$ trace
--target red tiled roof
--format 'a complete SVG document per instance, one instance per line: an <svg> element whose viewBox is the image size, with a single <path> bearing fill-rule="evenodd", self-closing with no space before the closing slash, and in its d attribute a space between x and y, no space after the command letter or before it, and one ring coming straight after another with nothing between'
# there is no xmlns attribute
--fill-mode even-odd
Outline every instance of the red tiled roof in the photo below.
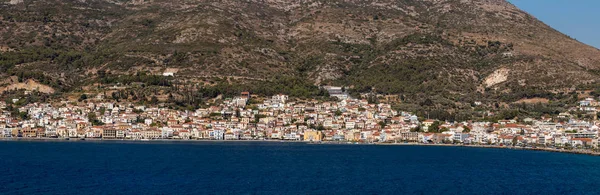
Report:
<svg viewBox="0 0 600 195"><path fill-rule="evenodd" d="M585 142L592 142L592 138L573 138L570 140L579 140Z"/></svg>

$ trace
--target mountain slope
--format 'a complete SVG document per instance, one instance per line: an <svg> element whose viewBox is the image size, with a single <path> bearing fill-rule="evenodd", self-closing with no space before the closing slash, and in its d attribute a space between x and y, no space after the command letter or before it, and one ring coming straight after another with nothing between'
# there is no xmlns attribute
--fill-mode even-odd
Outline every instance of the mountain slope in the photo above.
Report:
<svg viewBox="0 0 600 195"><path fill-rule="evenodd" d="M372 92L402 95L407 102L419 103L426 98L432 98L442 105L453 107L457 104L481 100L510 102L529 97L562 98L555 92L586 84L595 84L600 77L600 51L570 38L553 29L503 0L348 0L325 1L313 0L225 0L221 1L199 0L23 0L5 0L0 6L0 49L0 64L5 76L22 74L34 70L39 73L31 77L67 92L87 83L92 83L99 79L98 70L108 71L112 74L131 74L142 71L159 73L168 68L178 69L177 79L188 81L211 81L215 78L234 78L234 82L273 80L275 75L305 78L316 85L325 84L346 85L354 92Z"/></svg>

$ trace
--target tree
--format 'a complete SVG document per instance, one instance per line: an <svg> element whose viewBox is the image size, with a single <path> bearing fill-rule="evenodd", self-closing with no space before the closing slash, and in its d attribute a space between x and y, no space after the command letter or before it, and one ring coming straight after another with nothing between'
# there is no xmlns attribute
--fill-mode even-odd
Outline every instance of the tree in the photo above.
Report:
<svg viewBox="0 0 600 195"><path fill-rule="evenodd" d="M29 118L29 116L27 112L19 112L18 116L23 120L28 120Z"/></svg>
<svg viewBox="0 0 600 195"><path fill-rule="evenodd" d="M439 131L440 133L443 132L448 131L450 130L446 127L444 127L440 129Z"/></svg>
<svg viewBox="0 0 600 195"><path fill-rule="evenodd" d="M133 109L133 112L137 114L139 114L143 113L143 110L139 109Z"/></svg>
<svg viewBox="0 0 600 195"><path fill-rule="evenodd" d="M78 100L80 102L84 100L87 100L88 98L86 94L84 94L86 93L82 94Z"/></svg>
<svg viewBox="0 0 600 195"><path fill-rule="evenodd" d="M98 120L96 115L95 112L90 112L88 115L88 121L92 123L92 125L96 126L103 125L105 124L102 121Z"/></svg>
<svg viewBox="0 0 600 195"><path fill-rule="evenodd" d="M120 92L113 92L111 95L112 98L118 102L119 102L119 98L120 100L119 95L118 93Z"/></svg>
<svg viewBox="0 0 600 195"><path fill-rule="evenodd" d="M428 132L439 132L439 130L440 122L438 121L434 121L433 124L428 127Z"/></svg>
<svg viewBox="0 0 600 195"><path fill-rule="evenodd" d="M463 128L463 132L468 133L472 132L471 131L471 129L469 127L465 126Z"/></svg>
<svg viewBox="0 0 600 195"><path fill-rule="evenodd" d="M136 119L136 123L144 123L144 121L145 119L139 116L137 116Z"/></svg>
<svg viewBox="0 0 600 195"><path fill-rule="evenodd" d="M325 127L321 124L319 124L316 129L316 130L320 131L325 130Z"/></svg>
<svg viewBox="0 0 600 195"><path fill-rule="evenodd" d="M106 71L104 70L98 70L97 73L98 77L102 79L103 78L106 76Z"/></svg>
<svg viewBox="0 0 600 195"><path fill-rule="evenodd" d="M422 132L422 130L421 126L417 126L417 127L411 129L410 131L413 132Z"/></svg>
<svg viewBox="0 0 600 195"><path fill-rule="evenodd" d="M168 102L171 103L175 102L175 99L172 93L169 93L168 98Z"/></svg>
<svg viewBox="0 0 600 195"><path fill-rule="evenodd" d="M379 98L378 100L377 96L373 95L368 95L367 100L369 104L378 104L379 102Z"/></svg>
<svg viewBox="0 0 600 195"><path fill-rule="evenodd" d="M152 96L150 102L150 103L156 105L154 104L158 104L159 101L157 97L156 96Z"/></svg>
<svg viewBox="0 0 600 195"><path fill-rule="evenodd" d="M434 105L432 100L428 98L422 102L421 105L422 106L432 106Z"/></svg>
<svg viewBox="0 0 600 195"><path fill-rule="evenodd" d="M343 114L342 111L338 110L336 110L335 115L336 116L341 116Z"/></svg>
<svg viewBox="0 0 600 195"><path fill-rule="evenodd" d="M97 117L95 113L94 112L90 112L87 117L88 117L88 120L91 121L95 120Z"/></svg>
<svg viewBox="0 0 600 195"><path fill-rule="evenodd" d="M104 107L100 107L99 112L101 115L104 115L106 111L106 108Z"/></svg>
<svg viewBox="0 0 600 195"><path fill-rule="evenodd" d="M258 107L256 105L252 105L247 108L253 110L258 110Z"/></svg>
<svg viewBox="0 0 600 195"><path fill-rule="evenodd" d="M257 114L256 113L254 122L257 123L260 121L260 118L265 118L266 116L265 115Z"/></svg>
<svg viewBox="0 0 600 195"><path fill-rule="evenodd" d="M387 125L384 121L380 121L378 124L380 125L382 129L385 128L386 124Z"/></svg>

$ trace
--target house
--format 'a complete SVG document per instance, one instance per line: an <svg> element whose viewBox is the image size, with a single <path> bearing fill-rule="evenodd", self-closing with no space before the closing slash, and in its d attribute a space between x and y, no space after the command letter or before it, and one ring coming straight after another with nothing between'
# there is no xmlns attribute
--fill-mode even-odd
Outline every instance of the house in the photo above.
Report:
<svg viewBox="0 0 600 195"><path fill-rule="evenodd" d="M590 147L597 148L598 146L598 141L597 139L587 138L571 138L573 139L569 140L569 144L576 147Z"/></svg>
<svg viewBox="0 0 600 195"><path fill-rule="evenodd" d="M354 129L356 125L356 122L354 121L346 121L345 124L345 128L348 129Z"/></svg>
<svg viewBox="0 0 600 195"><path fill-rule="evenodd" d="M579 102L579 106L582 107L594 106L597 105L596 101L592 98L587 98Z"/></svg>
<svg viewBox="0 0 600 195"><path fill-rule="evenodd" d="M224 136L224 139L227 140L238 140L237 136L230 130L227 130Z"/></svg>
<svg viewBox="0 0 600 195"><path fill-rule="evenodd" d="M332 139L335 141L344 141L345 139L345 135L343 134L337 134L333 135Z"/></svg>
<svg viewBox="0 0 600 195"><path fill-rule="evenodd" d="M381 140L381 136L382 134L378 131L376 131L372 133L371 139L373 139L370 141L375 141L377 142Z"/></svg>
<svg viewBox="0 0 600 195"><path fill-rule="evenodd" d="M434 139L434 135L436 134L433 133L426 133L422 134L422 141L420 142L425 143L432 143Z"/></svg>
<svg viewBox="0 0 600 195"><path fill-rule="evenodd" d="M344 100L348 99L348 96L343 87L335 86L324 86L323 88L328 91L328 93L331 97L335 97L339 99L340 100Z"/></svg>
<svg viewBox="0 0 600 195"><path fill-rule="evenodd" d="M437 133L435 134L434 134L432 139L433 143L439 144L440 143L444 143L451 142L452 135L451 134Z"/></svg>
<svg viewBox="0 0 600 195"><path fill-rule="evenodd" d="M370 131L362 131L361 130L359 139L364 141L367 140L372 140L372 132Z"/></svg>
<svg viewBox="0 0 600 195"><path fill-rule="evenodd" d="M234 101L237 107L243 107L241 108L245 107L248 101L248 98L242 97L238 97L237 99L236 97Z"/></svg>
<svg viewBox="0 0 600 195"><path fill-rule="evenodd" d="M48 137L57 137L56 129L53 127L47 127L43 130L45 131L45 136Z"/></svg>
<svg viewBox="0 0 600 195"><path fill-rule="evenodd" d="M467 133L455 133L453 139L454 140L458 142L463 143L467 140L468 137L469 139L469 134Z"/></svg>
<svg viewBox="0 0 600 195"><path fill-rule="evenodd" d="M68 137L68 131L66 127L59 127L58 129L57 127L56 134L60 137Z"/></svg>
<svg viewBox="0 0 600 195"><path fill-rule="evenodd" d="M241 139L246 140L252 140L253 138L251 132L247 131L248 132L244 132L241 138Z"/></svg>
<svg viewBox="0 0 600 195"><path fill-rule="evenodd" d="M37 134L37 129L26 127L28 128L23 128L22 131L22 137L26 137L30 138L37 137L38 133Z"/></svg>
<svg viewBox="0 0 600 195"><path fill-rule="evenodd" d="M406 141L413 142L417 142L419 137L419 134L416 132L402 132L400 135L400 139Z"/></svg>
<svg viewBox="0 0 600 195"><path fill-rule="evenodd" d="M300 140L300 136L295 132L288 132L290 133L285 133L283 137L283 139L288 140Z"/></svg>
<svg viewBox="0 0 600 195"><path fill-rule="evenodd" d="M504 57L513 57L514 56L513 52L503 52L502 55Z"/></svg>
<svg viewBox="0 0 600 195"><path fill-rule="evenodd" d="M12 137L12 130L9 128L6 128L2 129L2 133L1 131L0 133L2 136L3 137Z"/></svg>
<svg viewBox="0 0 600 195"><path fill-rule="evenodd" d="M192 136L190 131L188 130L182 130L178 131L179 133L179 137L182 139L187 140L191 138Z"/></svg>
<svg viewBox="0 0 600 195"><path fill-rule="evenodd" d="M304 132L303 140L306 141L322 141L323 137L323 135L321 131L312 130L308 130Z"/></svg>
<svg viewBox="0 0 600 195"><path fill-rule="evenodd" d="M498 139L499 142L506 145L512 145L513 143L513 139L514 141L515 136L509 135L502 135L504 136L500 136Z"/></svg>
<svg viewBox="0 0 600 195"><path fill-rule="evenodd" d="M272 101L275 103L280 103L285 104L286 102L286 101L290 98L286 95L279 94L277 95L272 96Z"/></svg>
<svg viewBox="0 0 600 195"><path fill-rule="evenodd" d="M105 139L117 139L117 131L119 130L112 128L108 129L104 129L102 133L102 138Z"/></svg>
<svg viewBox="0 0 600 195"><path fill-rule="evenodd" d="M568 137L564 136L556 136L555 135L554 140L555 145L564 145L568 143L569 143L569 141Z"/></svg>
<svg viewBox="0 0 600 195"><path fill-rule="evenodd" d="M164 71L162 75L166 77L174 77L174 72L170 71Z"/></svg>
<svg viewBox="0 0 600 195"><path fill-rule="evenodd" d="M136 129L134 130L133 130L129 133L128 133L126 137L128 137L130 139L135 140L139 140L143 139L142 133L141 130Z"/></svg>
<svg viewBox="0 0 600 195"><path fill-rule="evenodd" d="M168 120L167 123L168 126L173 126L178 124L179 122L176 120Z"/></svg>
<svg viewBox="0 0 600 195"><path fill-rule="evenodd" d="M279 131L273 131L271 134L270 138L273 139L280 139L282 137Z"/></svg>
<svg viewBox="0 0 600 195"><path fill-rule="evenodd" d="M333 131L329 130L327 131L323 131L324 138L321 140L326 141L333 141L333 136L334 138L335 132Z"/></svg>
<svg viewBox="0 0 600 195"><path fill-rule="evenodd" d="M247 99L251 98L250 97L250 92L244 91L245 92L241 92L241 97L245 97Z"/></svg>
<svg viewBox="0 0 600 195"><path fill-rule="evenodd" d="M103 100L105 98L105 94L101 93L100 93L95 96L96 100Z"/></svg>
<svg viewBox="0 0 600 195"><path fill-rule="evenodd" d="M141 132L143 138L146 139L158 139L162 137L163 136L163 132L160 130L155 128L153 129L149 129Z"/></svg>
<svg viewBox="0 0 600 195"><path fill-rule="evenodd" d="M224 134L226 133L222 130L212 130L210 131L209 132L209 139L218 140L223 140L224 138Z"/></svg>
<svg viewBox="0 0 600 195"><path fill-rule="evenodd" d="M434 125L432 124L436 121L434 120L428 119L424 121L423 120L423 125L425 129L426 129L432 125Z"/></svg>

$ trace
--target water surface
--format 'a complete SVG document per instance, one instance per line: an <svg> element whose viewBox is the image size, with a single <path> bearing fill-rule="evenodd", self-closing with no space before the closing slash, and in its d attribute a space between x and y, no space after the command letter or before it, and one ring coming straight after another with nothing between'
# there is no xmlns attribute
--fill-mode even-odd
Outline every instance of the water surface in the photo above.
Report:
<svg viewBox="0 0 600 195"><path fill-rule="evenodd" d="M250 142L45 142L10 142L0 142L0 193L7 194L232 194L443 194L600 194L600 157L550 152L481 148L423 146L329 145L313 145L300 143Z"/></svg>

